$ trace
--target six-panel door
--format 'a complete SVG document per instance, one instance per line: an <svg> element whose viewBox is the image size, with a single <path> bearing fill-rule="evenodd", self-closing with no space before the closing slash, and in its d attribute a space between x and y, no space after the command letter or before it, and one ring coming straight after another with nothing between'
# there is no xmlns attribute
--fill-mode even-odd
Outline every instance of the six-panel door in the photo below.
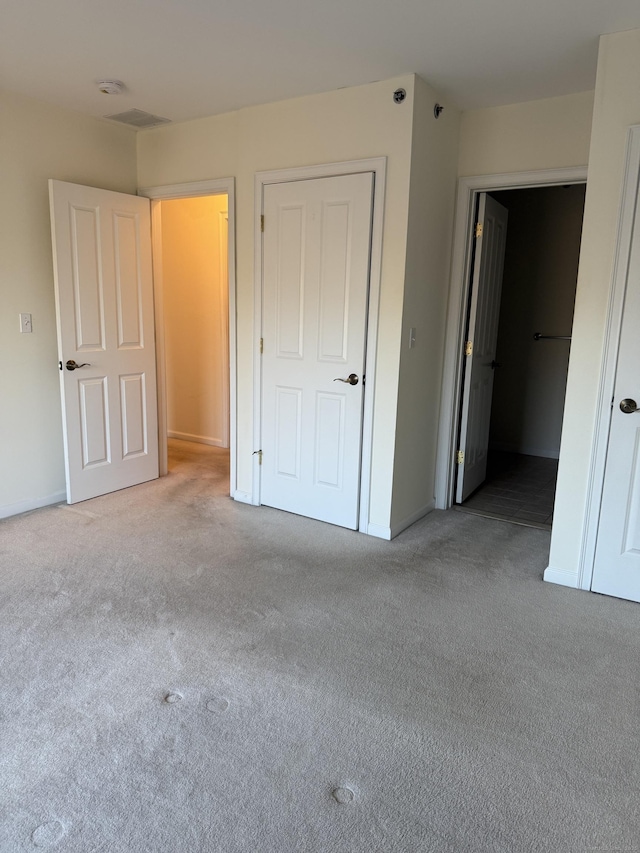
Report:
<svg viewBox="0 0 640 853"><path fill-rule="evenodd" d="M261 503L356 530L358 519L366 328L371 230L373 174L359 174L270 185L264 190L262 408L262 442ZM343 381L353 373L358 377L357 385Z"/></svg>
<svg viewBox="0 0 640 853"><path fill-rule="evenodd" d="M149 201L139 197L50 180L50 193L59 353L68 503L73 503L158 477L158 449L154 326ZM78 365L74 370L67 369L67 361Z"/></svg>

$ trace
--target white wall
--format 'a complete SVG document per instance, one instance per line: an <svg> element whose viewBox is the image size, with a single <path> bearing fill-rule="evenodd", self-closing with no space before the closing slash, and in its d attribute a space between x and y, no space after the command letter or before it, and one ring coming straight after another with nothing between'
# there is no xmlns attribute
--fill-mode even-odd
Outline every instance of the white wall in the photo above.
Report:
<svg viewBox="0 0 640 853"><path fill-rule="evenodd" d="M628 127L640 123L640 29L600 37L600 42L584 221L563 432L548 578L571 585L578 585L581 562L581 549L591 455L597 411L597 394L603 355L606 313L612 282Z"/></svg>
<svg viewBox="0 0 640 853"><path fill-rule="evenodd" d="M433 107L441 98L418 77L415 90L404 307L403 313L391 529L395 533L433 507L436 452L445 324L448 288L456 176L460 114L444 101L445 108L439 119L434 118ZM410 328L415 328L415 348L409 348Z"/></svg>
<svg viewBox="0 0 640 853"><path fill-rule="evenodd" d="M491 448L557 459L559 454L570 345L568 341L534 341L534 332L550 335L571 335L585 192L584 185L498 192L491 195L508 209L509 217L496 359L501 365L495 374L490 436Z"/></svg>
<svg viewBox="0 0 640 853"><path fill-rule="evenodd" d="M588 162L594 92L585 92L577 94L486 109L468 111L462 114L458 175L469 176L583 166Z"/></svg>
<svg viewBox="0 0 640 853"><path fill-rule="evenodd" d="M227 316L226 235L227 195L221 195L166 200L161 202L162 256L162 279L167 405L167 428L169 436L219 446L228 446L228 392L225 369L227 361L225 353Z"/></svg>
<svg viewBox="0 0 640 853"><path fill-rule="evenodd" d="M52 178L128 192L136 192L136 162L135 135L131 130L15 95L0 92L0 280L0 364L0 516L29 509L62 498L65 489L48 194L47 179ZM33 314L33 335L20 335L18 317L20 311Z"/></svg>
<svg viewBox="0 0 640 853"><path fill-rule="evenodd" d="M390 523L396 414L405 266L414 88L413 74L391 80L247 109L235 113L141 132L138 136L138 179L141 187L234 176L237 180L237 319L238 421L238 491L249 493L252 485L253 447L253 355L258 331L254 327L254 176L257 171L381 156L388 157L388 164L382 264L382 278L373 437L373 475L371 487L371 523L387 528ZM403 105L393 103L392 92L401 85L409 94Z"/></svg>

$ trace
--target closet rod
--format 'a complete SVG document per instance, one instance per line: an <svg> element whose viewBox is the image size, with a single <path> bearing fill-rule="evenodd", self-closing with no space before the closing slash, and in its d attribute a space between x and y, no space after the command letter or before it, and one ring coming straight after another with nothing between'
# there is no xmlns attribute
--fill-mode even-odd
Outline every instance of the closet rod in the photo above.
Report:
<svg viewBox="0 0 640 853"><path fill-rule="evenodd" d="M544 335L538 332L536 332L533 337L535 341L544 340L566 340L570 341L572 336L548 335Z"/></svg>

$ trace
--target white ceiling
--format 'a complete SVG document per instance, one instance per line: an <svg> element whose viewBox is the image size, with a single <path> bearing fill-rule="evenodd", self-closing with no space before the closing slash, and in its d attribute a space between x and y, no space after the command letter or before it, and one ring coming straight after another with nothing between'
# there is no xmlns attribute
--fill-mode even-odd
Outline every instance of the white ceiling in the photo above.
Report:
<svg viewBox="0 0 640 853"><path fill-rule="evenodd" d="M364 0L99 0L2 0L0 11L0 87L96 116L137 108L177 121L224 112L247 106L384 79L408 72L417 72L447 100L464 109L498 105L589 90L595 85L598 34L640 27L639 0ZM112 77L124 81L128 92L119 96L100 95L94 81Z"/></svg>

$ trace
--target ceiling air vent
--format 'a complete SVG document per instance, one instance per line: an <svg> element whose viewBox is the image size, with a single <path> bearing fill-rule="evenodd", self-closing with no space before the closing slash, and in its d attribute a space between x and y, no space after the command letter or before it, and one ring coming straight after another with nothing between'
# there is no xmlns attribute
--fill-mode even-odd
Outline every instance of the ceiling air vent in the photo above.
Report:
<svg viewBox="0 0 640 853"><path fill-rule="evenodd" d="M153 127L169 123L172 121L169 119L154 115L138 109L132 109L121 113L105 116L105 118L132 126L140 129Z"/></svg>

